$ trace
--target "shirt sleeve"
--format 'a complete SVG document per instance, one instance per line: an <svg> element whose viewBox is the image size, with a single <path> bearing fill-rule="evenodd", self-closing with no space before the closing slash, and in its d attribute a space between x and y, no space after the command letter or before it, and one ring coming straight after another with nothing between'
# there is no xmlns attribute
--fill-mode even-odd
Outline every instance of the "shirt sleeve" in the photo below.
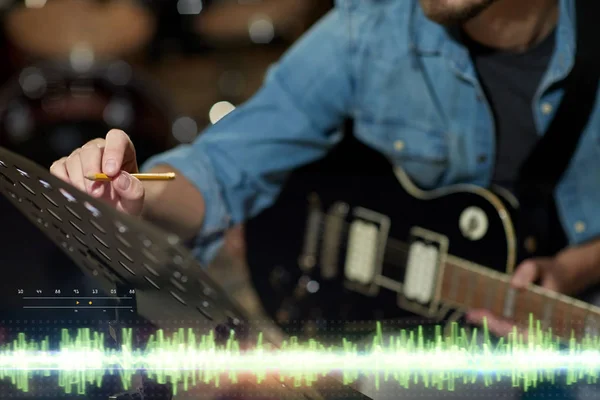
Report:
<svg viewBox="0 0 600 400"><path fill-rule="evenodd" d="M202 133L193 144L180 146L150 159L142 169L147 170L158 164L167 164L177 169L199 189L205 201L206 211L204 223L195 242L195 254L205 265L212 260L222 243L225 230L232 225L250 219L275 201L287 177L292 170L323 157L340 139L337 130L351 110L352 95L348 11L337 5L284 55L278 63L269 69L263 86L251 99Z"/></svg>

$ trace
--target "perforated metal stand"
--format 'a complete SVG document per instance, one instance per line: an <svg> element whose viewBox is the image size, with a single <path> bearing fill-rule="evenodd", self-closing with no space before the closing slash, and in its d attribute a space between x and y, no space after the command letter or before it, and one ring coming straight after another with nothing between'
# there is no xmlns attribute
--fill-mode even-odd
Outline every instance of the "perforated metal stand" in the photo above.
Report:
<svg viewBox="0 0 600 400"><path fill-rule="evenodd" d="M239 307L207 276L191 253L185 248L177 236L164 232L137 218L120 213L101 201L93 198L50 174L47 170L29 160L0 147L0 190L31 222L35 224L85 272L95 278L107 293L118 285L135 287L138 313L160 328L169 328L171 321L202 321L217 333L234 329L240 334L247 334L249 340L259 329L254 329ZM277 398L322 398L365 399L369 398L332 379L324 379L310 388L293 388L278 384Z"/></svg>
<svg viewBox="0 0 600 400"><path fill-rule="evenodd" d="M17 208L70 256L78 266L97 280L108 293L118 285L135 287L139 313L156 320L188 318L201 319L210 322L225 321L229 318L243 320L242 313L228 300L226 295L202 272L193 256L181 245L178 237L165 233L138 219L117 212L102 202L61 181L30 161L0 147L0 190Z"/></svg>

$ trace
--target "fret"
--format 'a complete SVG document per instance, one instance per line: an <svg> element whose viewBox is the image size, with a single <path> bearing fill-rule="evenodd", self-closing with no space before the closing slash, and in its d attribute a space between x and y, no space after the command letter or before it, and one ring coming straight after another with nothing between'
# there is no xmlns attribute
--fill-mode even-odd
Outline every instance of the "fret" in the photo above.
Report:
<svg viewBox="0 0 600 400"><path fill-rule="evenodd" d="M513 319L514 315L515 307L516 293L516 289L512 287L508 286L505 292L506 294L504 303L503 308L502 316L509 319Z"/></svg>
<svg viewBox="0 0 600 400"><path fill-rule="evenodd" d="M493 310L493 307L496 295L497 295L498 287L500 283L498 280L493 279L489 279L487 280L487 284L489 287L487 292L485 295L485 304L483 308L489 310Z"/></svg>
<svg viewBox="0 0 600 400"><path fill-rule="evenodd" d="M556 300L555 298L547 297L546 296L546 300L544 303L543 313L541 319L543 326L544 331L547 331L551 326L554 308L554 307Z"/></svg>
<svg viewBox="0 0 600 400"><path fill-rule="evenodd" d="M569 326L570 310L571 306L561 301L557 297L557 301L555 303L554 310L551 321L551 325L553 334L560 337L565 338L569 338L570 336Z"/></svg>
<svg viewBox="0 0 600 400"><path fill-rule="evenodd" d="M533 315L534 322L533 329L536 329L537 324L537 320L541 321L543 313L544 305L547 301L547 297L542 295L531 290L517 290L517 293L515 301L515 309L513 319L515 323L525 329L529 329L530 316Z"/></svg>
<svg viewBox="0 0 600 400"><path fill-rule="evenodd" d="M586 337L593 338L600 334L600 323L599 319L600 315L596 312L590 310L586 316L584 324L584 329L582 337Z"/></svg>
<svg viewBox="0 0 600 400"><path fill-rule="evenodd" d="M570 339L572 334L579 340L585 336L587 325L589 325L589 315L599 315L590 305L564 296L546 291L538 287L534 287L531 291L539 300L535 301L541 305L541 313L537 314L533 311L536 318L540 319L542 323L542 328L545 333L551 328L554 336L558 336L565 340ZM529 309L533 310L538 307L529 306Z"/></svg>
<svg viewBox="0 0 600 400"><path fill-rule="evenodd" d="M471 308L483 308L492 311L498 315L502 315L507 287L507 282L503 279L503 275L491 270L480 269L467 265L458 265L454 263L446 263L441 294L442 300L462 307Z"/></svg>
<svg viewBox="0 0 600 400"><path fill-rule="evenodd" d="M512 315L510 318L516 325L520 327L527 328L529 323L529 317L532 312L535 312L535 307L532 307L533 304L531 303L532 297L528 291L516 289L509 283L513 296L512 303L513 301Z"/></svg>
<svg viewBox="0 0 600 400"><path fill-rule="evenodd" d="M478 286L477 283L483 279L482 274L469 273L471 274L467 274L466 285L467 283L467 292L465 304L466 306L473 307L475 306L474 300L476 297L476 291ZM483 281L479 283L484 283Z"/></svg>
<svg viewBox="0 0 600 400"><path fill-rule="evenodd" d="M472 274L469 274L469 272L462 268L457 268L457 274L460 278L458 279L457 292L457 302L460 306L465 307L469 305L469 299L471 284L471 279Z"/></svg>
<svg viewBox="0 0 600 400"><path fill-rule="evenodd" d="M504 279L499 278L495 278L496 282L496 287L493 300L492 301L492 306L489 310L496 315L502 315L504 308L504 304L506 297L506 291L508 287L508 281Z"/></svg>
<svg viewBox="0 0 600 400"><path fill-rule="evenodd" d="M563 328L565 332L560 336L566 339L568 339L571 337L571 333L573 328L572 321L572 313L574 309L575 308L570 305L571 304L563 303L564 308L565 307Z"/></svg>
<svg viewBox="0 0 600 400"><path fill-rule="evenodd" d="M536 329L538 319L545 334L551 327L553 335L566 340L570 339L572 331L576 339L581 340L585 334L594 335L600 334L600 309L570 298L549 292L537 286L533 286L529 289L518 290L510 286L510 277L478 266L450 258L445 267L440 295L442 301L452 305L467 308L484 308L499 316L510 319L523 329L528 329L530 315L533 315L533 329Z"/></svg>
<svg viewBox="0 0 600 400"><path fill-rule="evenodd" d="M488 308L485 303L488 298L490 287L494 287L494 280L488 276L484 274L480 274L472 273L471 276L472 276L471 280L472 288L469 301L470 308Z"/></svg>
<svg viewBox="0 0 600 400"><path fill-rule="evenodd" d="M546 299L545 297L531 291L520 291L511 287L509 277L491 270L484 269L470 264L451 265L446 271L451 271L455 278L450 280L453 289L451 299L452 301L468 308L481 308L489 310L495 314L512 320L520 326L528 327L530 314L534 314L534 320L540 318ZM465 285L457 284L457 278L467 282L471 285L471 290L467 290L461 295Z"/></svg>
<svg viewBox="0 0 600 400"><path fill-rule="evenodd" d="M503 283L499 279L500 275L490 270L478 269L467 264L446 263L444 278L442 285L441 299L463 307L470 308L485 308L490 309L493 305L497 292L498 285ZM490 291L490 287L495 288Z"/></svg>
<svg viewBox="0 0 600 400"><path fill-rule="evenodd" d="M458 291L460 275L456 272L457 268L455 266L451 266L453 267L449 269L447 265L447 273L449 273L450 279L450 289L448 299L451 302L457 303L457 300Z"/></svg>
<svg viewBox="0 0 600 400"><path fill-rule="evenodd" d="M581 306L575 302L565 298L565 302L570 305L570 316L569 339L572 330L576 338L581 340L585 335L585 331L586 319L590 312L589 306L582 303Z"/></svg>

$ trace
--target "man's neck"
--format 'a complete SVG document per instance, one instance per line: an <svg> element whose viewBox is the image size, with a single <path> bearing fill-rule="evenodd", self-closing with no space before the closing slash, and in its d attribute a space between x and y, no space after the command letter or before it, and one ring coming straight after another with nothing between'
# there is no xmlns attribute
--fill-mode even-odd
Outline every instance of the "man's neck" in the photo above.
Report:
<svg viewBox="0 0 600 400"><path fill-rule="evenodd" d="M558 21L559 11L558 0L500 0L476 17L464 24L463 30L472 39L486 46L503 50L517 52L522 52L539 43L553 31Z"/></svg>

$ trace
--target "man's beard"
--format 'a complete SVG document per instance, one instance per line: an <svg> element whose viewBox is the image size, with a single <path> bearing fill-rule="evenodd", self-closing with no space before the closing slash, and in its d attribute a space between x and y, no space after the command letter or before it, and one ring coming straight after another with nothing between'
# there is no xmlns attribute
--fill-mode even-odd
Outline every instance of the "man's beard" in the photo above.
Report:
<svg viewBox="0 0 600 400"><path fill-rule="evenodd" d="M445 26L453 26L460 25L475 17L485 10L498 0L462 0L462 4L450 4L453 2L457 2L461 3L461 0L419 0L422 8L426 16L433 21Z"/></svg>

